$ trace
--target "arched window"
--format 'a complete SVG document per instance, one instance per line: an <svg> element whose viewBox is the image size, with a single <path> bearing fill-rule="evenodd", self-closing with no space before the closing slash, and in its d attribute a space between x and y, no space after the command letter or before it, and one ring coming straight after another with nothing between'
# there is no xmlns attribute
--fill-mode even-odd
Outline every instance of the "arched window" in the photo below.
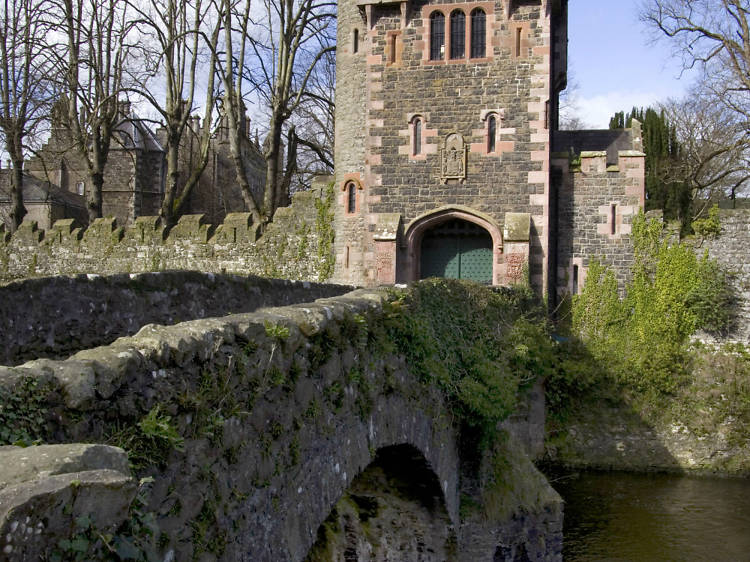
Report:
<svg viewBox="0 0 750 562"><path fill-rule="evenodd" d="M486 22L485 13L481 8L476 8L471 13L471 58L481 58L485 57L486 49Z"/></svg>
<svg viewBox="0 0 750 562"><path fill-rule="evenodd" d="M440 60L443 58L445 49L445 17L441 12L435 11L430 16L430 60Z"/></svg>
<svg viewBox="0 0 750 562"><path fill-rule="evenodd" d="M355 182L351 181L346 184L347 204L347 213L352 214L356 212L357 187Z"/></svg>
<svg viewBox="0 0 750 562"><path fill-rule="evenodd" d="M451 59L459 59L465 57L465 14L459 10L454 10L450 16L450 31L451 35L450 56Z"/></svg>
<svg viewBox="0 0 750 562"><path fill-rule="evenodd" d="M359 52L359 31L356 27L353 31L352 38L352 53L355 54Z"/></svg>
<svg viewBox="0 0 750 562"><path fill-rule="evenodd" d="M412 155L415 156L421 154L422 150L422 120L419 116L413 119L413 128L412 151Z"/></svg>
<svg viewBox="0 0 750 562"><path fill-rule="evenodd" d="M496 150L497 119L495 114L490 114L487 119L487 153L494 153Z"/></svg>

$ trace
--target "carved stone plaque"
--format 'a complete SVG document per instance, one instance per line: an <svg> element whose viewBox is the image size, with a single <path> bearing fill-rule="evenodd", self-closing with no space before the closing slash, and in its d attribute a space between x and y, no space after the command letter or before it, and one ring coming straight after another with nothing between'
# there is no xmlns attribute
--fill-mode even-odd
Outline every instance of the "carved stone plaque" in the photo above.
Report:
<svg viewBox="0 0 750 562"><path fill-rule="evenodd" d="M456 133L452 133L446 136L441 149L441 172L440 179L444 184L450 179L454 179L463 182L466 178L466 171L468 147L460 134Z"/></svg>

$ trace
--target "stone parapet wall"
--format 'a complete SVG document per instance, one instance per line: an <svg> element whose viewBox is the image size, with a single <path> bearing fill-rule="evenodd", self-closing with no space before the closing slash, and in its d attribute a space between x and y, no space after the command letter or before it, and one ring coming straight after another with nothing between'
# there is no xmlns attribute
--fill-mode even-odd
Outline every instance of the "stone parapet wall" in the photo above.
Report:
<svg viewBox="0 0 750 562"><path fill-rule="evenodd" d="M125 469L123 454L106 446L94 451L87 446L0 448L0 553L9 561L50 558L75 544L84 548L106 534L115 546L129 540L161 560L303 560L327 514L356 477L384 447L405 446L432 471L441 491L431 501L446 513L456 537L457 560L492 561L499 552L526 552L536 560L560 560L562 507L559 497L540 479L537 505L494 523L491 536L471 524L459 524L459 450L449 408L437 387L424 385L410 372L404 358L371 343L383 336L384 292L359 291L329 299L219 318L195 320L167 327L147 325L132 337L121 338L108 346L79 352L65 361L41 359L16 367L0 367L1 416L14 418L11 430L25 434L2 437L61 444L85 441L125 447L138 476L154 478L136 508L125 509L137 486ZM513 466L524 475L535 469L521 453L514 457ZM30 467L19 474L12 457L23 456ZM101 491L102 502L91 501Z"/></svg>
<svg viewBox="0 0 750 562"><path fill-rule="evenodd" d="M289 279L323 281L329 278L332 261L332 243L328 210L331 205L330 188L319 186L313 190L296 194L290 207L279 209L261 236L259 225L253 224L250 213L232 213L218 226L207 224L202 215L186 215L171 229L167 230L158 217L140 217L127 229L119 228L113 218L98 219L84 230L72 220L57 221L50 231L40 231L34 223L24 223L12 236L0 228L0 282L21 278L53 275L137 273L181 269L199 270L205 272L250 274Z"/></svg>
<svg viewBox="0 0 750 562"><path fill-rule="evenodd" d="M144 324L153 323L169 325L184 321L252 311L265 306L280 306L343 294L352 288L346 286L270 279L257 277L184 271L105 276L81 275L71 277L63 276L15 281L0 287L0 323L3 327L3 345L0 351L0 364L13 365L31 359L46 357L62 357L80 350L107 344L119 337L135 334Z"/></svg>
<svg viewBox="0 0 750 562"><path fill-rule="evenodd" d="M720 214L721 233L718 237L704 240L697 244L697 251L701 253L707 250L710 257L721 263L732 276L736 296L738 300L736 308L737 317L732 330L728 337L730 339L750 344L750 209L721 209Z"/></svg>

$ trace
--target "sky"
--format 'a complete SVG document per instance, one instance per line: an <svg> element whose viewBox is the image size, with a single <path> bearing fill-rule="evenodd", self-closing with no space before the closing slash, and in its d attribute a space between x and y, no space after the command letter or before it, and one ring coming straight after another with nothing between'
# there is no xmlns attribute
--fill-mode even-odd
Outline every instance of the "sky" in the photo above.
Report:
<svg viewBox="0 0 750 562"><path fill-rule="evenodd" d="M640 0L569 0L569 36L568 55L569 83L576 82L579 87L575 96L576 113L589 128L607 128L611 116L618 111L626 111L635 106L645 107L668 98L681 98L685 93L692 77L686 75L680 78L680 61L673 58L669 42L663 39L654 42L652 33L638 18Z"/></svg>

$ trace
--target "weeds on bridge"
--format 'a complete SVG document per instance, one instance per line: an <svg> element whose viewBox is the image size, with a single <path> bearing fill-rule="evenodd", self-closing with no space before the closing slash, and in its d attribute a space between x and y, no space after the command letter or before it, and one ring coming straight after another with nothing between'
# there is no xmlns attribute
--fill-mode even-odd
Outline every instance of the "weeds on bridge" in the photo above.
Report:
<svg viewBox="0 0 750 562"><path fill-rule="evenodd" d="M504 419L514 410L519 389L548 374L554 367L556 359L554 344L547 334L545 317L539 303L528 289L493 290L472 282L444 279L431 279L414 284L408 291L394 292L386 310L386 325L388 338L405 358L410 368L423 383L437 385L444 394L461 424L477 430L485 437L492 433L498 421Z"/></svg>

